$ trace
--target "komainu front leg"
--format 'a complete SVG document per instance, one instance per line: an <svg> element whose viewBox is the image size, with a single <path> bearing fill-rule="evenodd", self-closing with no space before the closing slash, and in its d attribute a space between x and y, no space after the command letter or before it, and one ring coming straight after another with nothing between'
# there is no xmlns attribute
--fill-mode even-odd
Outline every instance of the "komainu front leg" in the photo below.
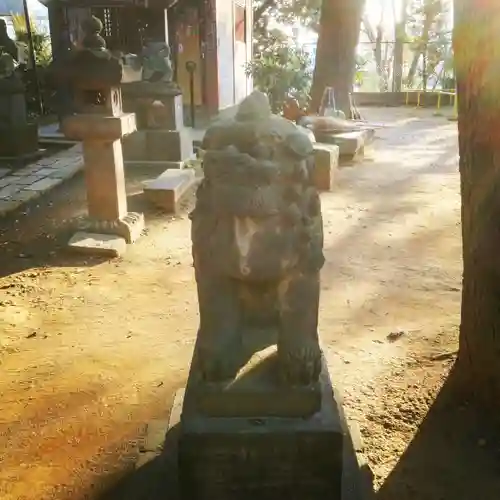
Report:
<svg viewBox="0 0 500 500"><path fill-rule="evenodd" d="M241 352L240 309L236 283L229 277L196 271L196 275L198 291L200 322L197 345L197 357L202 375L204 380L213 382L226 380L234 377L238 369L238 356Z"/></svg>
<svg viewBox="0 0 500 500"><path fill-rule="evenodd" d="M283 381L291 385L306 385L317 381L321 370L321 352L318 339L318 315L320 284L318 272L304 274L298 273L286 278L279 284L278 291L280 314L280 328L278 346L278 354L280 366L280 374Z"/></svg>

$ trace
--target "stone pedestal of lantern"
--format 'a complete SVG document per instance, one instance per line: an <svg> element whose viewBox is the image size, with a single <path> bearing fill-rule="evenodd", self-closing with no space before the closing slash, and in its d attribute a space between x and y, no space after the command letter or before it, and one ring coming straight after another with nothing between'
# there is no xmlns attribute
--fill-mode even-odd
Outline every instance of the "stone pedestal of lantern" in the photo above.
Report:
<svg viewBox="0 0 500 500"><path fill-rule="evenodd" d="M83 44L84 48L75 52L74 56L62 67L57 68L57 77L69 83L73 90L76 113L63 119L62 130L66 137L83 142L84 169L87 194L88 216L81 225L80 230L70 241L70 246L77 250L118 256L124 251L126 244L133 243L141 234L144 227L144 217L140 213L128 212L121 139L136 130L135 114L123 112L121 92L122 67L119 60L115 58L105 49L104 42L99 35L101 27L99 20L93 18L90 25L85 27L87 33Z"/></svg>
<svg viewBox="0 0 500 500"><path fill-rule="evenodd" d="M37 155L39 151L38 144L38 127L36 122L29 122L27 116L24 85L16 74L12 74L0 79L0 160L7 160L23 160ZM5 54L1 57L11 57Z"/></svg>

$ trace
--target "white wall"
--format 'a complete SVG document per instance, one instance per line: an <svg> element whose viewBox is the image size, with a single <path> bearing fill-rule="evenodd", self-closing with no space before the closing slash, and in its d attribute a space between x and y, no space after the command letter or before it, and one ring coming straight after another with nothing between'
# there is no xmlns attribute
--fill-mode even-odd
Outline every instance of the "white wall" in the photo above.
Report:
<svg viewBox="0 0 500 500"><path fill-rule="evenodd" d="M219 109L222 110L235 104L234 85L234 47L233 4L232 0L216 0L217 45L218 61L219 99Z"/></svg>

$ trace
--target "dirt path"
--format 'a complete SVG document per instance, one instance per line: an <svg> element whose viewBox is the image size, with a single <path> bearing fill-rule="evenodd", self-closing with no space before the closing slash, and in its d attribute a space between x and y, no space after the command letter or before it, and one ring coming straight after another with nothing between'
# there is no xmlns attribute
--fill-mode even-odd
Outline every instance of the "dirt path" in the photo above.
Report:
<svg viewBox="0 0 500 500"><path fill-rule="evenodd" d="M31 500L93 498L96 490L130 464L130 450L144 421L166 415L174 390L184 383L197 325L197 304L191 264L189 222L185 214L171 220L148 211L148 233L119 261L105 262L66 256L62 248L67 234L57 230L63 221L83 212L85 204L81 178L76 179L0 226L0 261L5 277L0 280L0 494L2 500ZM380 485L394 468L446 376L452 358L433 362L430 357L456 350L461 275L458 178L455 125L422 111L417 114L402 110L368 111L369 119L386 122L364 164L342 169L336 191L322 195L325 226L326 264L322 275L321 334L333 376L344 389L348 414L360 420L371 464ZM140 208L139 183L145 172L130 172L129 192L132 206ZM384 499L404 500L408 498L451 499L447 496L404 496L401 489L385 494Z"/></svg>

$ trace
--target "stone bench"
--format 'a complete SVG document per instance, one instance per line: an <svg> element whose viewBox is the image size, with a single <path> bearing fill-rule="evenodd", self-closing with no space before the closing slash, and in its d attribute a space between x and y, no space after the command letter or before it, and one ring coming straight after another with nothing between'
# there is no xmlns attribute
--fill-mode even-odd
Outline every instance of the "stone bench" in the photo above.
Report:
<svg viewBox="0 0 500 500"><path fill-rule="evenodd" d="M337 145L339 149L340 164L344 161L351 161L355 158L363 155L365 146L372 142L374 135L374 129L365 129L348 132L340 133L316 133L316 142Z"/></svg>
<svg viewBox="0 0 500 500"><path fill-rule="evenodd" d="M321 191L329 191L332 189L339 162L339 146L332 144L316 143L313 144L314 152L314 161L315 163L313 177L314 184L317 189Z"/></svg>
<svg viewBox="0 0 500 500"><path fill-rule="evenodd" d="M195 184L196 180L195 172L193 169L171 170L164 171L157 179L143 182L143 188L146 198L155 205L161 208L168 213L176 213L179 203L186 192Z"/></svg>

